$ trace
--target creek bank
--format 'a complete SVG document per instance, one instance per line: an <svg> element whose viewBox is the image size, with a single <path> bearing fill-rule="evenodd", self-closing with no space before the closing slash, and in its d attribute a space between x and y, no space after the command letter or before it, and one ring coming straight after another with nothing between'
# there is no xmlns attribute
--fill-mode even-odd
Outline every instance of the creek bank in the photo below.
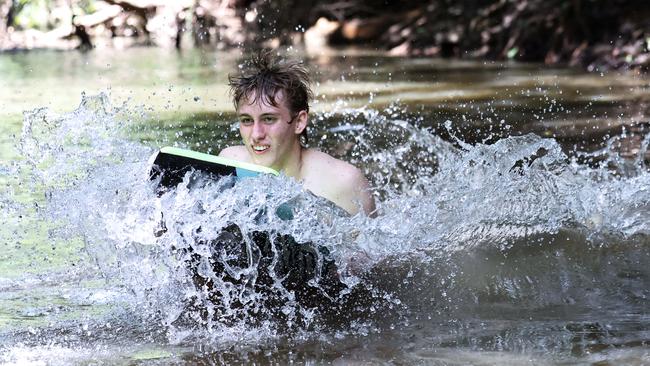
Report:
<svg viewBox="0 0 650 366"><path fill-rule="evenodd" d="M24 21L25 1L4 2L0 7L0 13L7 20L0 25L0 51L46 48L87 50L99 47L119 48L148 45L181 49L191 47L214 47L219 48L299 45L317 53L322 47L356 45L385 51L393 55L517 61L576 66L599 72L611 70L630 69L646 72L650 65L650 24L646 20L650 14L650 3L631 0L612 0L605 6L597 6L593 1L577 0L490 0L479 3L473 0L430 0L426 2L411 0L396 2L377 0L326 0L313 4L292 0L184 0L169 2L158 0L102 0L86 1L93 6L82 9L78 3L61 0L49 0L41 24Z"/></svg>

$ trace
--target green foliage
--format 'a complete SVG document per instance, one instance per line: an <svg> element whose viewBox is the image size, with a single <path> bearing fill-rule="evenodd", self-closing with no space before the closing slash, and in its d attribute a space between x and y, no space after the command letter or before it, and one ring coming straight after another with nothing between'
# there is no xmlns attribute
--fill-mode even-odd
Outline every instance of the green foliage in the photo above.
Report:
<svg viewBox="0 0 650 366"><path fill-rule="evenodd" d="M14 4L14 26L24 29L39 29L44 30L48 28L49 18L49 9L52 4L52 0L13 0Z"/></svg>
<svg viewBox="0 0 650 366"><path fill-rule="evenodd" d="M97 11L96 4L95 0L78 0L80 1L76 1L76 7L77 7L83 11L83 13L88 14L95 13L93 12Z"/></svg>
<svg viewBox="0 0 650 366"><path fill-rule="evenodd" d="M507 58L510 59L514 59L519 51L517 47L514 47L509 50L508 50L507 54Z"/></svg>
<svg viewBox="0 0 650 366"><path fill-rule="evenodd" d="M65 7L72 6L75 13L82 13L89 14L96 11L96 0L84 0L72 1L71 4L66 1L56 0L13 0L13 12L14 16L12 25L20 29L31 29L50 30L56 26L56 20L52 15L52 10L58 7Z"/></svg>

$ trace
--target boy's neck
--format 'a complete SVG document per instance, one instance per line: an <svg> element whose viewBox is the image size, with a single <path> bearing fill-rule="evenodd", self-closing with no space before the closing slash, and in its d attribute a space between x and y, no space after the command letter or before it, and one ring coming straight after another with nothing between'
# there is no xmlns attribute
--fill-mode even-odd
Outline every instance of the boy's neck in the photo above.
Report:
<svg viewBox="0 0 650 366"><path fill-rule="evenodd" d="M298 141L295 146L292 148L293 152L291 153L289 158L285 164L278 169L278 170L283 172L286 176L294 178L299 181L302 177L301 170L302 172L302 160L303 148Z"/></svg>

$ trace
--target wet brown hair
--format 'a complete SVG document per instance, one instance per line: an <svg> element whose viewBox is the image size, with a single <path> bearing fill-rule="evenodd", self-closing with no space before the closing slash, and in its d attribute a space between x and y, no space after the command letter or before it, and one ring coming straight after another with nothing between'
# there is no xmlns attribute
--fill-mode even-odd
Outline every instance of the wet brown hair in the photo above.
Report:
<svg viewBox="0 0 650 366"><path fill-rule="evenodd" d="M275 96L279 91L283 92L287 106L293 118L287 123L292 123L297 114L302 110L309 112L309 103L313 98L313 93L310 87L310 78L307 68L300 61L282 59L270 50L264 50L254 55L241 66L241 71L234 75L229 75L230 94L236 110L243 99L251 103L257 103L261 97L262 101L276 107L278 106ZM304 145L307 141L307 130L305 127L300 137ZM254 99L248 99L254 95Z"/></svg>

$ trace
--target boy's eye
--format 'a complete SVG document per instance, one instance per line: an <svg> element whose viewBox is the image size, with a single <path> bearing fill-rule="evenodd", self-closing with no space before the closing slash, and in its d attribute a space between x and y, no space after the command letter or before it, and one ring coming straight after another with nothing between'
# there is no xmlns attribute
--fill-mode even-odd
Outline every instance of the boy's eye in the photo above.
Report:
<svg viewBox="0 0 650 366"><path fill-rule="evenodd" d="M240 124L246 125L250 125L253 124L253 120L249 118L242 118L239 120Z"/></svg>
<svg viewBox="0 0 650 366"><path fill-rule="evenodd" d="M272 116L266 116L262 118L263 122L269 124L274 123L277 119L276 117Z"/></svg>

